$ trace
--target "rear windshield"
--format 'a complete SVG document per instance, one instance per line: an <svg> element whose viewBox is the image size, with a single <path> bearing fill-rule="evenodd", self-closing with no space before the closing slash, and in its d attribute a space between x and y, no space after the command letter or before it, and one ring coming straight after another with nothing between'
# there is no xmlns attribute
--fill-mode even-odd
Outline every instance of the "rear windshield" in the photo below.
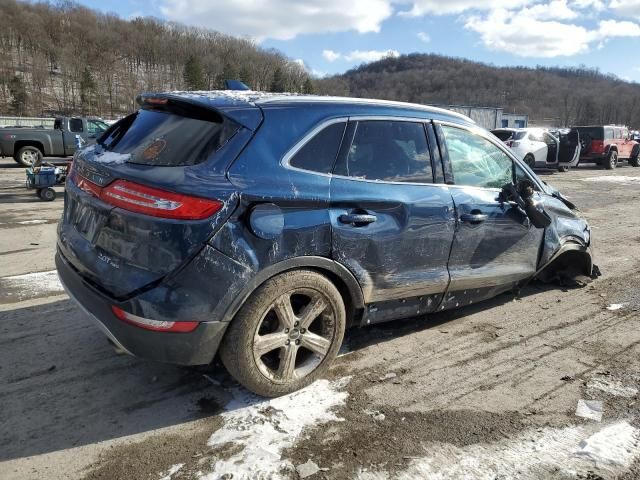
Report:
<svg viewBox="0 0 640 480"><path fill-rule="evenodd" d="M492 133L498 138L502 141L506 141L512 138L513 132L509 131L493 131Z"/></svg>
<svg viewBox="0 0 640 480"><path fill-rule="evenodd" d="M190 116L179 115L165 110L142 109L123 119L110 128L97 142L106 150L116 153L130 155L129 163L159 166L181 166L194 165L206 160L235 134L239 128L237 124L212 112L209 119L201 114Z"/></svg>
<svg viewBox="0 0 640 480"><path fill-rule="evenodd" d="M586 138L587 136L593 140L604 140L604 127L576 127L579 133L582 138Z"/></svg>

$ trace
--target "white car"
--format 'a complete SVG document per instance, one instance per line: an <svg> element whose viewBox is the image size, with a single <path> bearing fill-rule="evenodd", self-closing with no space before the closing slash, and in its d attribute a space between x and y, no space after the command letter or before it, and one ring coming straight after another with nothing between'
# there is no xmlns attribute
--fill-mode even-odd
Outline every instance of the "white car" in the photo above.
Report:
<svg viewBox="0 0 640 480"><path fill-rule="evenodd" d="M539 128L527 128L517 129L504 128L491 131L496 136L514 151L530 168L557 168L561 171L565 171L569 168L576 166L579 160L580 148L578 132L573 129L556 130L552 132Z"/></svg>

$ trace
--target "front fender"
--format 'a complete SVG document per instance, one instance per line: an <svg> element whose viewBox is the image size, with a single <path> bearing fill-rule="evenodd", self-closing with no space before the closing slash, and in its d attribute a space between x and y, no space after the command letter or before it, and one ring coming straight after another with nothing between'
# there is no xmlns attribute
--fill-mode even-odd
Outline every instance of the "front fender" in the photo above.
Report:
<svg viewBox="0 0 640 480"><path fill-rule="evenodd" d="M580 251L589 257L588 270L585 274L590 276L593 265L593 254L591 248L591 230L585 219L580 215L576 209L571 209L560 199L547 195L543 195L544 210L551 216L552 222L545 230L542 251L538 263L538 272L544 269L563 254L569 251Z"/></svg>

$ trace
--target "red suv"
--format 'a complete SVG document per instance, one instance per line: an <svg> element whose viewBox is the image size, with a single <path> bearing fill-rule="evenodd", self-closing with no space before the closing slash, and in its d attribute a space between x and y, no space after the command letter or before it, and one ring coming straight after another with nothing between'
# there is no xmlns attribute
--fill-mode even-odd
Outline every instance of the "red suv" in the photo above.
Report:
<svg viewBox="0 0 640 480"><path fill-rule="evenodd" d="M636 167L640 166L638 155L640 150L640 145L637 141L633 140L627 127L621 126L608 125L604 126L582 126L574 127L579 131L581 145L582 149L580 159L581 162L594 162L608 169L615 169L619 160L627 159L632 166Z"/></svg>

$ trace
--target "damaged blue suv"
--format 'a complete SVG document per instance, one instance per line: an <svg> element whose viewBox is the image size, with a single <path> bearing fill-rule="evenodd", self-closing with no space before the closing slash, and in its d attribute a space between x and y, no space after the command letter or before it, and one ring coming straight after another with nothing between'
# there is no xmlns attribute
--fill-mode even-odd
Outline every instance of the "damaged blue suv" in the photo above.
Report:
<svg viewBox="0 0 640 480"><path fill-rule="evenodd" d="M339 350L345 328L432 313L482 301L536 278L589 277L594 273L588 225L567 199L544 183L494 137L466 117L445 110L417 105L371 100L221 91L144 94L138 99L140 110L110 127L94 145L77 152L66 186L64 214L58 228L56 264L60 277L68 292L119 348L139 357L185 365L210 364L217 353L230 373L249 390L271 397L299 389L323 374Z"/></svg>

